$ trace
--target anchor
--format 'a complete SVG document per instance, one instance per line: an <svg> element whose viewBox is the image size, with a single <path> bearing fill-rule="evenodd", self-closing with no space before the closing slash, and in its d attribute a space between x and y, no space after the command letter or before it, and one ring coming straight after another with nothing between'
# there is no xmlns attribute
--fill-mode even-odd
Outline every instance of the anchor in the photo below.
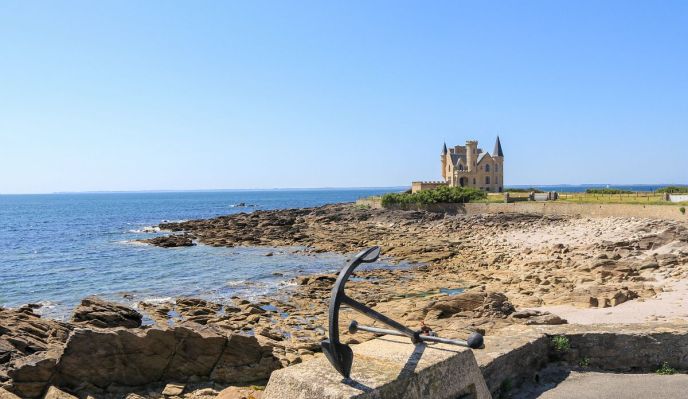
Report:
<svg viewBox="0 0 688 399"><path fill-rule="evenodd" d="M375 246L359 252L348 265L341 270L333 287L329 307L329 339L322 342L321 346L325 355L334 368L344 377L349 379L354 355L350 346L341 343L339 337L339 311L342 303L359 312L393 329L385 329L362 325L354 320L350 324L348 329L351 334L361 331L409 337L413 345L425 342L434 342L468 347L475 349L483 347L483 336L476 332L470 334L467 340L457 340L438 337L432 334L428 328L415 331L355 300L345 294L345 284L356 268L362 263L374 263L380 255L380 247Z"/></svg>

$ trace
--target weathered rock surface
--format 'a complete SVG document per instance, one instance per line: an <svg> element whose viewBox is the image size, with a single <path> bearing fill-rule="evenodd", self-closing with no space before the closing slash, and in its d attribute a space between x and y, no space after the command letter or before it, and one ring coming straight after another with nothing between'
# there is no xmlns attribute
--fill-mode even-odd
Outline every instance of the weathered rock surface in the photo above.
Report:
<svg viewBox="0 0 688 399"><path fill-rule="evenodd" d="M72 321L77 324L101 328L113 328L118 327L133 328L140 327L142 323L142 315L138 312L128 307L105 301L92 297L81 300L81 304L76 308L72 317Z"/></svg>
<svg viewBox="0 0 688 399"><path fill-rule="evenodd" d="M196 245L193 241L193 237L189 235L185 234L181 235L175 234L176 235L163 236L140 240L138 241L145 243L165 248L194 246Z"/></svg>
<svg viewBox="0 0 688 399"><path fill-rule="evenodd" d="M132 387L161 382L182 382L203 379L211 379L218 383L244 382L267 379L272 371L280 366L273 356L271 348L261 346L254 336L226 335L220 331L207 327L192 328L182 326L169 329L149 329L145 330L123 329L104 330L76 329L72 332L63 350L42 352L20 359L9 372L9 389L23 397L38 397L51 384L77 391L85 386L106 391L118 386Z"/></svg>

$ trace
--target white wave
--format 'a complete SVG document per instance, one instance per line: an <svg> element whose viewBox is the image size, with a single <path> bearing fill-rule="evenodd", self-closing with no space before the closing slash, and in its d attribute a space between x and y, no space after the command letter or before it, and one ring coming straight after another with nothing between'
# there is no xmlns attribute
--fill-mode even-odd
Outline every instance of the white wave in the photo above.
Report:
<svg viewBox="0 0 688 399"><path fill-rule="evenodd" d="M156 226L147 226L140 229L133 229L128 231L128 232L133 233L157 233L161 232L161 231L160 227Z"/></svg>

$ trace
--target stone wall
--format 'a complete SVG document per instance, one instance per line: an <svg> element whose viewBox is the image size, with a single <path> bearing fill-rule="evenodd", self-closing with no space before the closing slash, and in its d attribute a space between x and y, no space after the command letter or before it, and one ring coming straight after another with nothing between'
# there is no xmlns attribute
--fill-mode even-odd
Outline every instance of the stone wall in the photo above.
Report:
<svg viewBox="0 0 688 399"><path fill-rule="evenodd" d="M412 182L412 192L415 193L419 191L426 190L437 189L435 188L447 186L447 183L438 181L430 181L432 182L424 181L414 181L416 182Z"/></svg>
<svg viewBox="0 0 688 399"><path fill-rule="evenodd" d="M562 202L516 202L514 203L479 203L457 204L398 204L387 207L393 209L418 210L426 210L432 212L441 212L471 215L489 213L517 213L595 217L635 217L682 221L688 221L688 212L684 214L680 212L680 206L674 205L606 204L593 204L585 203L581 204ZM357 200L357 204L378 208L382 208L380 200L373 198Z"/></svg>
<svg viewBox="0 0 688 399"><path fill-rule="evenodd" d="M472 350L442 345L414 346L404 338L386 336L352 347L356 354L351 381L343 380L321 355L311 361L274 372L267 387L264 398L298 399L323 398L387 398L456 397L463 387L478 388L467 397L489 397L482 389L488 389L493 397L508 397L510 391L525 383L537 383L540 379L539 373L550 362L564 362L575 368L584 363L584 369L623 372L655 372L663 363L682 371L688 370L688 323L645 323L634 324L530 326L514 325L500 330L496 335L486 336L484 349ZM556 336L563 336L569 346L563 350L555 348L551 340ZM483 381L476 381L473 370L479 368Z"/></svg>

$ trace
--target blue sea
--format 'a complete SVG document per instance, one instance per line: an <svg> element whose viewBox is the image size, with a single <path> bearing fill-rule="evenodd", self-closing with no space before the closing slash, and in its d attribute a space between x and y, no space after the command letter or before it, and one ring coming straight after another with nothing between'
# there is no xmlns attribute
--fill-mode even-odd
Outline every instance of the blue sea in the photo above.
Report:
<svg viewBox="0 0 688 399"><path fill-rule="evenodd" d="M133 240L155 236L146 228L164 221L197 219L257 210L309 207L332 203L355 201L359 198L403 189L296 190L188 192L64 194L34 195L0 195L0 307L16 307L30 302L43 305L39 312L48 317L65 319L83 297L94 295L124 303L142 301L166 301L178 296L195 296L224 302L234 295L251 298L270 293L284 286L295 275L338 270L346 260L345 256L332 254L308 256L293 253L296 248L216 248L200 245L192 247L166 249L134 243ZM264 256L272 251L275 256Z"/></svg>

